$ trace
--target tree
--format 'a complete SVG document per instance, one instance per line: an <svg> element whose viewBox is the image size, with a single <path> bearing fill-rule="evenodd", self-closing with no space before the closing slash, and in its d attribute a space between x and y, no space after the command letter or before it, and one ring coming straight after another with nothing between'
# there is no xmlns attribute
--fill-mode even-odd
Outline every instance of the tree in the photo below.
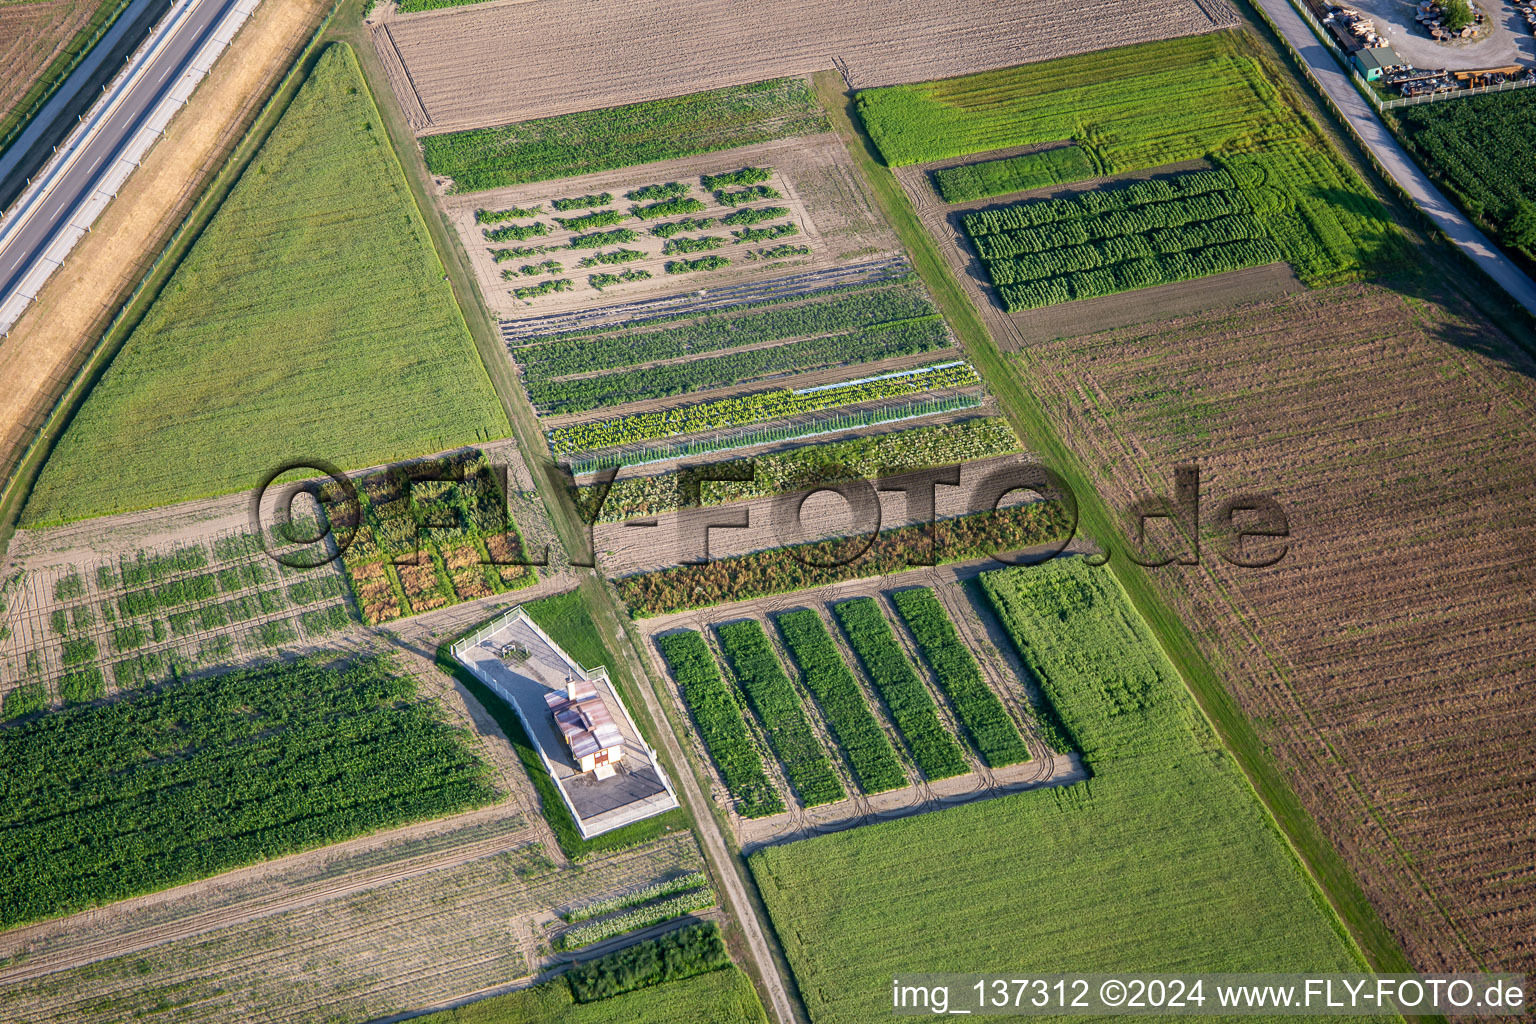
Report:
<svg viewBox="0 0 1536 1024"><path fill-rule="evenodd" d="M1442 20L1444 25L1449 31L1458 32L1473 23L1475 18L1470 0L1445 0L1442 4Z"/></svg>

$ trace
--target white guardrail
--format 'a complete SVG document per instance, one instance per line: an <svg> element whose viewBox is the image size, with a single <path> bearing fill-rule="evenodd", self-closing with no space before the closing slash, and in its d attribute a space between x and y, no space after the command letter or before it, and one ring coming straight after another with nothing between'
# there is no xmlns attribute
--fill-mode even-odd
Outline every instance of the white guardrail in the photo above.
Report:
<svg viewBox="0 0 1536 1024"><path fill-rule="evenodd" d="M12 293L0 299L0 333L7 333L47 281L117 193L238 32L261 0L239 0L223 17L175 83L146 116L138 131L121 145L93 184L90 192L69 213ZM200 5L218 0L180 0L157 26L18 199L0 223L0 251L25 226L79 158L86 145L120 108L134 87L141 82L155 60Z"/></svg>

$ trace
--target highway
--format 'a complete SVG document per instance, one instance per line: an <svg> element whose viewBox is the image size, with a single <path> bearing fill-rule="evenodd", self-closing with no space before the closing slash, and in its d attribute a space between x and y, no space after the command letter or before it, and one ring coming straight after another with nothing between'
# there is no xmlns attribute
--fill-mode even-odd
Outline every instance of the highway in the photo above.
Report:
<svg viewBox="0 0 1536 1024"><path fill-rule="evenodd" d="M26 193L0 224L0 306L9 303L41 263L50 261L48 251L87 202L165 97L179 84L204 46L241 0L180 0L154 30L139 60L147 58L136 76L110 87L86 118L100 121L80 142L68 140L61 147L62 161L49 162L33 180L42 183L51 175L56 177L42 188Z"/></svg>
<svg viewBox="0 0 1536 1024"><path fill-rule="evenodd" d="M1264 10L1312 71L1314 77L1382 167L1439 228L1522 307L1536 316L1536 283L1508 258L1436 187L1402 147L1376 111L1358 91L1331 52L1317 38L1288 0L1257 0Z"/></svg>

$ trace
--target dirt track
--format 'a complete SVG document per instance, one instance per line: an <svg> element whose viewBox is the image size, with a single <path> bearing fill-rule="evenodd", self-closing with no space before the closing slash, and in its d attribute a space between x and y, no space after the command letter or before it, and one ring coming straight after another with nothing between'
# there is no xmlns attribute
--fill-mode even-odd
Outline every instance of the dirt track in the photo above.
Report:
<svg viewBox="0 0 1536 1024"><path fill-rule="evenodd" d="M1237 23L1225 0L1091 0L1000 4L973 0L874 0L859 4L824 3L819 0L743 0L693 5L688 11L658 0L605 6L600 17L583 16L586 9L561 0L486 4L410 16L385 14L388 32L374 34L403 109L419 135L492 125L830 69L843 61L853 88L935 79L1133 43L1200 33ZM386 42L391 40L402 64L396 64Z"/></svg>
<svg viewBox="0 0 1536 1024"><path fill-rule="evenodd" d="M308 38L328 5L321 0L289 0L261 4L186 106L170 123L164 140L155 146L88 235L83 238L0 346L0 422L0 477L6 472L29 443L64 387L105 329L121 298L142 276L167 235L199 193L206 177L216 169L255 105L286 67L298 46Z"/></svg>

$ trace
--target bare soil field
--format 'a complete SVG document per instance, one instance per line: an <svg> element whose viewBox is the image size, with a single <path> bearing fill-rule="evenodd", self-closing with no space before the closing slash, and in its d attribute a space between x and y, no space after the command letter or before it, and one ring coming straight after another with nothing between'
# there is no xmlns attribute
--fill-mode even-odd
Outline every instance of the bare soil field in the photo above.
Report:
<svg viewBox="0 0 1536 1024"><path fill-rule="evenodd" d="M100 5L100 0L42 0L42 2L25 2L0 4L0 119L4 118L39 77L48 65L89 21Z"/></svg>
<svg viewBox="0 0 1536 1024"><path fill-rule="evenodd" d="M1144 41L1196 34L1237 23L1225 0L1101 0L1003 5L965 0L938 3L898 0L842 5L803 0L699 4L685 10L653 0L604 8L602 18L576 18L569 4L545 0L536 3L484 4L410 16L392 15L374 38L387 67L400 61L390 79L417 134L432 134L611 106L840 67L855 88L935 79ZM744 47L742 26L762 26Z"/></svg>
<svg viewBox="0 0 1536 1024"><path fill-rule="evenodd" d="M444 195L439 199L460 236L488 306L498 316L513 321L577 308L715 288L755 278L780 276L898 252L898 243L862 193L846 150L835 133L829 132L695 157L647 164L608 172L466 195ZM648 258L625 264L577 268L576 262L597 249L564 250L573 233L555 226L552 234L523 241L489 242L483 232L499 226L476 223L476 210L543 207L538 220L551 223L554 216L573 218L587 211L555 212L550 205L552 199L608 192L614 196L613 208L625 213L632 204L623 194L640 186L674 181L693 185L689 195L706 203L709 209L689 216L717 220L711 228L686 234L722 236L727 244L709 253L662 255L665 240L647 232L653 221L627 220L617 225L641 232L635 241L602 248L638 248ZM735 209L719 205L699 184L699 176L734 170L744 166L770 167L775 174L768 183L784 197L752 205L789 208L790 214L771 223L793 222L800 233L771 242L736 243L719 219ZM733 262L720 270L670 275L663 270L666 261L722 254ZM649 280L608 286L599 292L588 284L588 274L643 269L652 275ZM513 288L538 284L548 277L567 277L574 289L524 300L514 297ZM809 246L811 254L779 259L745 259L748 252L782 243ZM513 246L552 247L557 251L495 263L492 252ZM563 273L524 277L516 268L548 259L562 263ZM513 279L503 278L503 270L512 270Z"/></svg>
<svg viewBox="0 0 1536 1024"><path fill-rule="evenodd" d="M317 0L260 5L183 109L169 124L165 144L154 147L117 197L38 295L0 349L0 425L0 477L9 473L118 308L118 300L140 279L167 236L191 206L207 176L215 171L238 138L242 126L273 81L286 71L294 54L313 31L329 5Z"/></svg>
<svg viewBox="0 0 1536 1024"><path fill-rule="evenodd" d="M1242 569L1221 559L1208 531L1200 565L1159 569L1162 585L1242 704L1313 815L1336 843L1415 965L1422 970L1536 971L1536 833L1536 772L1529 741L1536 728L1536 568L1528 549L1536 521L1535 364L1475 313L1435 296L1417 298L1359 284L1020 349L1016 365L1095 473L1110 507L1125 509L1144 494L1171 495L1174 465L1198 464L1205 515L1239 492L1271 494L1289 515L1290 540L1283 560L1268 569Z"/></svg>
<svg viewBox="0 0 1536 1024"><path fill-rule="evenodd" d="M744 851L1034 788L1069 785L1088 777L1080 757L1051 750L1034 717L1044 700L983 598L964 584L1001 563L986 559L856 581L644 620L642 646L673 705L675 720L684 724L680 735L710 782L712 800L724 810ZM756 619L770 639L813 728L827 752L848 796L843 800L808 808L798 799L767 744L761 723L749 709L745 715L770 777L788 807L783 813L754 819L741 818L683 702L681 691L660 655L655 638L683 627L701 632L724 664L712 631L715 624ZM1030 760L1001 768L990 768L961 740L970 772L950 778L929 781L913 762L887 709L841 631L831 606L854 597L872 597L881 605L895 636L934 700L942 724L956 738L964 735L953 706L924 661L909 630L891 602L890 593L913 585L933 588L961 638L974 655L986 681L1002 701L1029 749ZM797 609L816 609L897 754L911 785L877 794L863 793L820 707L804 686L773 621L776 614ZM751 706L738 694L743 709Z"/></svg>

